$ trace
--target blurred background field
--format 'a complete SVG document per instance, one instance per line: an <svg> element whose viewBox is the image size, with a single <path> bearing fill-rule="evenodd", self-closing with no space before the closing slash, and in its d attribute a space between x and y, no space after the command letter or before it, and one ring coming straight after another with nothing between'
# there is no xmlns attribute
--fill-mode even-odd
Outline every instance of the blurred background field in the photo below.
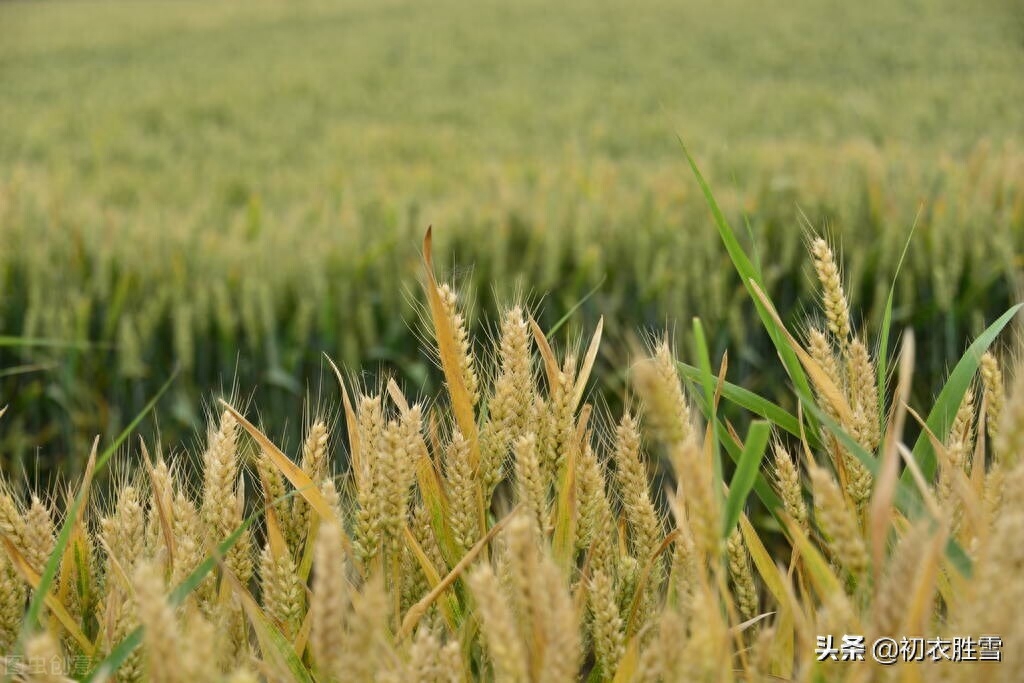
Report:
<svg viewBox="0 0 1024 683"><path fill-rule="evenodd" d="M352 369L383 367L415 390L437 380L418 349L419 241L428 223L435 227L437 262L475 295L477 323L486 323L496 304L524 291L547 328L583 301L561 338L571 338L605 315L612 364L622 369L634 330L685 329L696 314L730 355L730 379L778 398L786 387L716 234L675 135L685 136L734 225L747 227L776 300L794 321L815 310L802 245L807 224L832 234L845 256L853 303L873 331L910 226L919 224L897 291L896 325L914 327L920 337L917 396L927 399L968 340L1020 293L1024 230L1024 11L1010 0L865 2L728 0L724 2L432 2L347 0L343 2L2 2L0 8L0 403L11 406L0 427L1 465L16 469L79 462L94 434L113 435L138 412L178 363L183 370L158 412L165 442L191 438L202 415L202 400L233 386L254 400L271 435L286 435L302 423L298 398L318 394L325 352ZM607 401L621 398L619 386L606 386Z"/></svg>

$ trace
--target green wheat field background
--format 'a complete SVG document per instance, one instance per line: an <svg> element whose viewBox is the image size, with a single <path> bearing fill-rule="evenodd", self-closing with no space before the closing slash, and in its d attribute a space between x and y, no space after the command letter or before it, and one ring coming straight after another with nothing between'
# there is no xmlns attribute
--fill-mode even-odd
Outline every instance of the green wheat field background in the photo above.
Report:
<svg viewBox="0 0 1024 683"><path fill-rule="evenodd" d="M270 417L320 377L322 350L346 365L388 365L418 387L429 375L419 356L408 286L415 281L419 237L428 223L437 226L440 258L474 294L474 322L519 288L537 301L549 326L593 289L576 320L592 323L603 312L620 335L701 315L722 349L736 341L733 364L758 388L777 384L763 367L771 360L720 248L675 136L682 134L709 175L729 216L756 236L772 294L807 307L810 279L801 264L803 217L835 237L848 261L845 274L870 324L877 325L885 293L915 216L919 226L897 299L896 319L930 335L920 390L926 398L987 317L1006 308L1019 278L1024 224L1024 58L1021 18L1009 2L980 2L965 21L957 3L789 3L770 11L749 2L452 3L250 3L4 3L0 8L0 219L3 335L81 343L76 349L4 348L4 395L17 402L0 450L18 462L82 451L93 433L118 431L162 384L175 362L182 366L161 425L169 437L194 431L200 398L223 386L257 391Z"/></svg>
<svg viewBox="0 0 1024 683"><path fill-rule="evenodd" d="M92 680L670 681L681 680L971 680L977 669L836 669L814 662L814 636L840 625L876 635L1002 632L1008 658L1023 633L981 594L989 581L1019 595L1021 559L992 538L1024 533L1024 404L1015 306L1024 293L1024 8L1009 0L715 2L309 0L0 2L0 542L0 650L78 661L61 674ZM158 669L174 648L192 652L172 674ZM977 674L1011 681L1020 661Z"/></svg>

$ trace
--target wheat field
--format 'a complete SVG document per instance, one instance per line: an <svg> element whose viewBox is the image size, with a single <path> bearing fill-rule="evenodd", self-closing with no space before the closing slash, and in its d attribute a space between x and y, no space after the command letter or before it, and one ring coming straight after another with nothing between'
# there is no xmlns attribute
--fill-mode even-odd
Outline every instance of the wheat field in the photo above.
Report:
<svg viewBox="0 0 1024 683"><path fill-rule="evenodd" d="M444 389L434 396L408 397L396 382L363 386L334 369L341 395L338 413L309 413L301 448L293 460L227 397L220 400L196 458L184 450L139 442L142 466L94 445L83 478L57 490L22 493L9 479L0 487L0 644L8 653L8 674L26 680L433 681L1017 680L1024 634L1015 608L1024 597L1019 544L1024 516L1024 387L987 348L1021 306L1009 310L968 349L930 410L908 405L916 342L909 331L891 352L858 334L835 253L827 239L811 238L807 255L819 282L820 324L788 331L728 225L721 222L722 239L776 343L801 407L795 415L728 382L727 359L709 358L702 323L695 319L696 365L678 362L669 337L653 337L628 368L628 409L619 416L590 402L604 321L572 344L549 338L521 302L506 308L483 353L475 353L458 290L435 278L430 230L423 244L424 315L432 330L425 353L443 372ZM891 667L830 657L827 644L854 633L867 640L908 637L957 639L961 655L929 655ZM719 416L719 402L735 402L757 414L743 436ZM104 468L113 483L101 494L93 490ZM904 441L914 420L924 429L916 443ZM341 450L348 467L334 474Z"/></svg>
<svg viewBox="0 0 1024 683"><path fill-rule="evenodd" d="M0 3L0 680L13 682L308 683L950 682L1022 680L1024 661L1024 372L1020 371L1024 267L1024 58L1020 9L1002 0L722 1L500 0L38 0Z"/></svg>

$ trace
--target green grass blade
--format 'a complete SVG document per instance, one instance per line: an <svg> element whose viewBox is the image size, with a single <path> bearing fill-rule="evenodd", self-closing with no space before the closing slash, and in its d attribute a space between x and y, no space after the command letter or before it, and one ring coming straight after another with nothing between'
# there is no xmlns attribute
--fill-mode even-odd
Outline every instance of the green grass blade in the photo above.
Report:
<svg viewBox="0 0 1024 683"><path fill-rule="evenodd" d="M226 555L245 531L256 521L258 515L262 514L262 510L255 513L244 521L228 538L219 545L215 553L209 556L169 594L169 602L173 605L179 605L197 588L210 572L215 569L220 558Z"/></svg>
<svg viewBox="0 0 1024 683"><path fill-rule="evenodd" d="M725 507L723 537L727 539L738 522L747 498L757 479L771 432L770 423L759 420L751 423L746 441L730 485Z"/></svg>
<svg viewBox="0 0 1024 683"><path fill-rule="evenodd" d="M954 538L949 538L946 544L945 553L947 557L963 576L970 578L973 570L973 561L960 544Z"/></svg>
<svg viewBox="0 0 1024 683"><path fill-rule="evenodd" d="M582 306L588 300L600 290L608 276L604 275L599 282L578 301L546 332L546 337L551 338Z"/></svg>
<svg viewBox="0 0 1024 683"><path fill-rule="evenodd" d="M291 643L287 640L278 627L272 623L257 609L250 609L248 613L264 658L270 657L274 659L278 665L286 668L291 680L297 683L313 683L313 680Z"/></svg>
<svg viewBox="0 0 1024 683"><path fill-rule="evenodd" d="M1024 303L1019 303L1012 307L985 330L968 348L950 374L945 385L935 401L926 421L929 430L940 440L945 440L965 394L976 374L982 357L1002 330L1023 307ZM934 475L936 467L936 455L927 433L922 432L913 448L913 455L927 480ZM902 476L903 480L909 482L911 474L906 470Z"/></svg>
<svg viewBox="0 0 1024 683"><path fill-rule="evenodd" d="M141 422L149 412L153 410L156 405L172 384L180 371L180 367L175 367L166 381L144 407L103 452L97 459L96 468L97 472L101 470L107 462Z"/></svg>
<svg viewBox="0 0 1024 683"><path fill-rule="evenodd" d="M35 372L41 372L51 370L58 365L51 363L46 364L34 363L6 368L0 371L0 378L29 374Z"/></svg>
<svg viewBox="0 0 1024 683"><path fill-rule="evenodd" d="M782 503L774 490L764 477L761 472L757 472L753 489L759 498L772 515L781 522L777 515L777 511L782 509ZM715 431L719 442L725 449L735 464L739 463L744 445L736 440L722 421L715 419ZM706 419L711 420L710 412L703 396L700 392L695 392L697 405Z"/></svg>
<svg viewBox="0 0 1024 683"><path fill-rule="evenodd" d="M758 271L745 252L717 203L709 186L681 138L679 142L709 206L721 239L744 286L747 290L760 318L774 345L791 379L799 390L810 393L811 389L805 373L796 355L789 345L762 302L758 298L750 284L752 279L763 291L767 291Z"/></svg>
<svg viewBox="0 0 1024 683"><path fill-rule="evenodd" d="M791 413L761 396L744 388L726 381L722 388L722 397L739 406L767 420L779 428L796 437L802 437L798 419ZM701 370L695 367L679 361L678 366L685 378L693 382L700 382ZM821 444L817 434L807 433L806 435L810 445L815 448Z"/></svg>
<svg viewBox="0 0 1024 683"><path fill-rule="evenodd" d="M744 223L746 231L751 243L753 252L752 264L757 275L759 283L763 277L763 271L759 253L757 248L753 226L751 225L748 214L744 213Z"/></svg>
<svg viewBox="0 0 1024 683"><path fill-rule="evenodd" d="M877 357L877 381L879 414L883 433L887 412L885 402L885 388L889 370L888 365L888 346L896 284L906 256L921 213L919 209L906 240L895 271L888 295L882 319Z"/></svg>
<svg viewBox="0 0 1024 683"><path fill-rule="evenodd" d="M113 648L108 655L95 666L83 680L87 682L99 682L112 680L116 672L142 643L143 637L143 627L139 626L132 631Z"/></svg>
<svg viewBox="0 0 1024 683"><path fill-rule="evenodd" d="M57 339L43 338L37 338L14 336L0 336L0 347L30 347L53 348L108 348L110 344L99 343L87 341L69 341Z"/></svg>

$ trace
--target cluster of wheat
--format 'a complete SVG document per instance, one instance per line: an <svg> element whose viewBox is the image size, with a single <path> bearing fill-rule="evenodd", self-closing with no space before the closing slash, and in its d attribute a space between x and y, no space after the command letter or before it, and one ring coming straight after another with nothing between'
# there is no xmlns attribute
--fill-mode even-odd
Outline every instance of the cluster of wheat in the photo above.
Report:
<svg viewBox="0 0 1024 683"><path fill-rule="evenodd" d="M796 359L795 388L808 387L797 416L742 392L710 371L678 363L664 337L630 371L637 412L610 419L584 401L602 336L600 323L589 344L557 352L523 306L507 308L490 351L477 354L455 289L434 279L429 236L424 246L426 310L446 391L428 403L409 401L395 382L349 396L341 376L343 439L326 420L311 420L296 463L229 403L208 431L199 477L189 476L182 459L141 451L142 468L119 467L113 500L92 501L93 476L106 463L93 452L84 479L60 507L43 495L20 496L8 480L0 491L0 646L12 676L51 681L70 676L104 680L506 681L869 680L1014 679L1020 662L908 664L889 669L867 662L819 662L815 650L819 635L912 636L998 634L1011 661L1024 643L1024 628L1014 609L1024 600L1024 527L1024 386L1008 393L994 355L973 358L954 414L923 420L923 446L903 446L913 352L910 338L901 348L893 396L888 396L886 365L854 331L838 267L829 243L815 238L810 246L824 301L822 327L808 326L803 344L789 335L754 281L751 286L780 343ZM745 439L717 413L721 400L735 401L772 421L754 420ZM348 468L335 478L331 454L347 442ZM724 453L736 458L735 474L726 482ZM745 514L757 508L764 518L755 526Z"/></svg>

